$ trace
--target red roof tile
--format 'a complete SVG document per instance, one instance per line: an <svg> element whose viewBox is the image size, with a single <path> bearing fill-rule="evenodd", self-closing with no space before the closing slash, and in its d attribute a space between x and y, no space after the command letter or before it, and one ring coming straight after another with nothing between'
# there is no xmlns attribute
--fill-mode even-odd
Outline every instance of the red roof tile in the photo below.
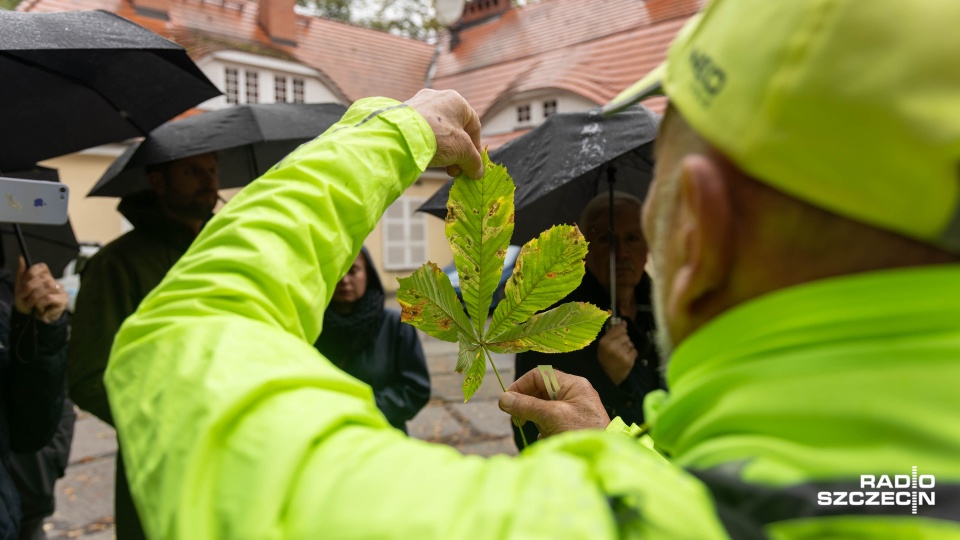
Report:
<svg viewBox="0 0 960 540"><path fill-rule="evenodd" d="M669 42L686 20L702 6L702 0L582 0L543 0L538 3L511 10L497 19L461 30L459 34L460 45L449 51L450 35L444 35L440 43L444 49L438 59L433 87L457 89L474 107L482 117L516 93L529 90L552 88L570 91L600 104L605 103L664 59Z"/></svg>
<svg viewBox="0 0 960 540"><path fill-rule="evenodd" d="M450 34L442 35L438 46L321 18L297 15L297 47L273 44L257 20L259 4L256 0L168 0L168 22L138 15L129 0L24 0L17 8L23 11L63 11L104 9L134 21L185 46L196 60L219 50L238 50L297 61L320 71L323 82L347 102L375 94L405 100L425 85L435 53L439 49L431 87L457 89L483 117L519 92L549 88L573 92L601 105L663 60L669 42L688 17L701 7L706 0L547 0L511 10L487 22L473 25L459 31L460 45L449 51ZM521 132L514 132L491 137L487 143L498 146ZM662 99L651 107L663 111Z"/></svg>
<svg viewBox="0 0 960 540"><path fill-rule="evenodd" d="M258 2L251 0L171 0L168 4L168 21L141 16L135 12L131 3L125 0L26 0L17 8L22 11L67 11L101 9L113 12L175 41L188 48L195 60L217 50L248 50L252 46L258 49L251 52L295 60L322 72L335 93L342 93L348 101L374 95L406 100L425 85L424 79L435 51L433 45L339 22L307 16L297 15L297 46L288 46L272 43L257 20Z"/></svg>

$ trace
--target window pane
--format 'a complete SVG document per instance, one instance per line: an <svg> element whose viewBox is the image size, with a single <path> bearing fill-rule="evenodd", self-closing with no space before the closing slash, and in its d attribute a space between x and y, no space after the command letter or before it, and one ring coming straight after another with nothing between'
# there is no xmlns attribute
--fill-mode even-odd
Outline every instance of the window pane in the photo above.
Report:
<svg viewBox="0 0 960 540"><path fill-rule="evenodd" d="M421 265L427 261L427 258L425 246L419 245L421 246L412 246L410 249L410 262L415 266Z"/></svg>
<svg viewBox="0 0 960 540"><path fill-rule="evenodd" d="M224 91L228 104L238 104L238 92L239 88L238 81L238 71L234 68L225 68L225 87Z"/></svg>
<svg viewBox="0 0 960 540"><path fill-rule="evenodd" d="M419 242L425 240L426 236L426 227L423 222L422 218L412 218L413 220L411 224L409 229L410 233L410 237L409 237L412 242Z"/></svg>
<svg viewBox="0 0 960 540"><path fill-rule="evenodd" d="M259 102L258 89L258 73L254 71L246 71L245 73L246 103L254 104Z"/></svg>
<svg viewBox="0 0 960 540"><path fill-rule="evenodd" d="M386 265L394 267L401 267L406 265L405 256L406 250L402 247L388 247L386 250Z"/></svg>
<svg viewBox="0 0 960 540"><path fill-rule="evenodd" d="M304 79L300 78L293 78L293 103L305 103L305 96Z"/></svg>
<svg viewBox="0 0 960 540"><path fill-rule="evenodd" d="M385 226L386 236L386 240L389 242L402 242L404 238L403 228L398 225L391 226Z"/></svg>
<svg viewBox="0 0 960 540"><path fill-rule="evenodd" d="M287 101L286 94L286 83L287 79L285 76L275 75L274 80L275 85L274 86L275 102L282 103Z"/></svg>
<svg viewBox="0 0 960 540"><path fill-rule="evenodd" d="M556 113L557 111L557 100L548 100L543 103L543 109L544 119Z"/></svg>
<svg viewBox="0 0 960 540"><path fill-rule="evenodd" d="M529 122L531 118L531 108L529 104L517 106L517 121L521 123Z"/></svg>
<svg viewBox="0 0 960 540"><path fill-rule="evenodd" d="M383 216L390 219L403 219L404 215L402 202L402 199L394 203L389 206Z"/></svg>

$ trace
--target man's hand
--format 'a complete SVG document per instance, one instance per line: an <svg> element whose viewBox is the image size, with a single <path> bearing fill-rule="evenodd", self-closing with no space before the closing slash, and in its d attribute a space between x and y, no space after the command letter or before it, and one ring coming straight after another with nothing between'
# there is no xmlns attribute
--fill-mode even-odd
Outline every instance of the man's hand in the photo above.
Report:
<svg viewBox="0 0 960 540"><path fill-rule="evenodd" d="M539 429L541 438L572 430L587 429L605 429L610 421L597 393L586 379L561 372L555 371L560 388L557 401L551 401L539 370L531 370L513 383L499 399L499 407L505 412L523 421L533 421Z"/></svg>
<svg viewBox="0 0 960 540"><path fill-rule="evenodd" d="M439 90L423 89L405 103L423 116L431 127L436 137L437 149L434 159L430 163L431 167L446 167L446 172L451 176L456 176L464 172L473 178L483 177L483 170L480 152L480 134L481 126L478 115L460 94L452 90Z"/></svg>
<svg viewBox="0 0 960 540"><path fill-rule="evenodd" d="M25 260L20 256L16 277L14 293L15 309L21 313L27 315L33 313L36 318L44 323L49 324L58 320L64 312L68 304L68 295L61 285L52 276L49 269L45 263L36 263L27 270Z"/></svg>
<svg viewBox="0 0 960 540"><path fill-rule="evenodd" d="M625 380L633 368L638 357L638 352L629 337L625 320L609 329L599 341L598 360L603 370L614 383L619 385Z"/></svg>

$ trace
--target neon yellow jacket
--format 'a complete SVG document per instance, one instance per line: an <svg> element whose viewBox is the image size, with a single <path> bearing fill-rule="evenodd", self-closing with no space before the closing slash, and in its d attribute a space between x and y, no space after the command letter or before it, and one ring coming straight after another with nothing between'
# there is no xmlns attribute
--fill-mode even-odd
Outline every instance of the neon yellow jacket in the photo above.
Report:
<svg viewBox="0 0 960 540"><path fill-rule="evenodd" d="M726 537L702 485L625 436L586 431L543 442L520 458L463 456L451 448L410 439L391 427L376 407L369 387L338 370L312 347L335 284L346 271L386 207L420 175L435 153L435 136L419 114L397 102L380 98L357 101L340 122L238 194L206 227L185 256L123 326L114 345L105 381L139 512L150 538L403 538L582 538L647 537L708 539Z"/></svg>
<svg viewBox="0 0 960 540"><path fill-rule="evenodd" d="M207 226L186 255L124 325L115 343L106 381L138 507L151 538L445 538L792 538L960 538L960 266L949 266L874 273L821 281L772 293L727 312L683 342L672 359L667 379L673 394L648 398L654 438L673 464L621 434L592 432L570 433L538 443L519 457L466 458L453 449L404 438L377 411L370 388L336 369L311 346L332 291L385 208L418 176L436 151L432 133L419 114L391 100L373 99L355 103L341 122L243 191ZM909 475L915 465L921 475L936 476L936 506L921 505L916 516L904 506L821 505L821 493L858 491L861 475Z"/></svg>

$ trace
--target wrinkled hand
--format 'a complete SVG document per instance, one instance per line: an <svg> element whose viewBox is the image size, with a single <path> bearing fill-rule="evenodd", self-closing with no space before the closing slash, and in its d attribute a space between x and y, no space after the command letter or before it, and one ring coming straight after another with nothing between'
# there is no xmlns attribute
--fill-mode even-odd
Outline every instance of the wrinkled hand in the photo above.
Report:
<svg viewBox="0 0 960 540"><path fill-rule="evenodd" d="M452 90L442 90L422 89L405 103L423 116L434 132L437 143L437 151L429 166L434 167L446 167L446 172L451 176L456 176L464 172L473 178L481 178L483 173L480 151L480 136L481 126L478 115L460 94Z"/></svg>
<svg viewBox="0 0 960 540"><path fill-rule="evenodd" d="M37 319L47 324L55 322L62 316L68 305L68 295L60 283L53 278L48 267L45 263L36 263L27 270L25 260L20 256L16 277L14 293L15 309L21 313L27 315L33 313Z"/></svg>
<svg viewBox="0 0 960 540"><path fill-rule="evenodd" d="M522 422L533 421L539 429L541 438L572 430L587 429L605 429L610 421L597 393L586 379L561 372L555 371L560 387L557 400L551 401L539 370L531 370L513 383L499 399L499 407L505 412L517 418Z"/></svg>
<svg viewBox="0 0 960 540"><path fill-rule="evenodd" d="M638 352L629 337L625 320L610 328L598 342L598 360L603 370L614 383L619 385L625 380L633 368L638 357Z"/></svg>

